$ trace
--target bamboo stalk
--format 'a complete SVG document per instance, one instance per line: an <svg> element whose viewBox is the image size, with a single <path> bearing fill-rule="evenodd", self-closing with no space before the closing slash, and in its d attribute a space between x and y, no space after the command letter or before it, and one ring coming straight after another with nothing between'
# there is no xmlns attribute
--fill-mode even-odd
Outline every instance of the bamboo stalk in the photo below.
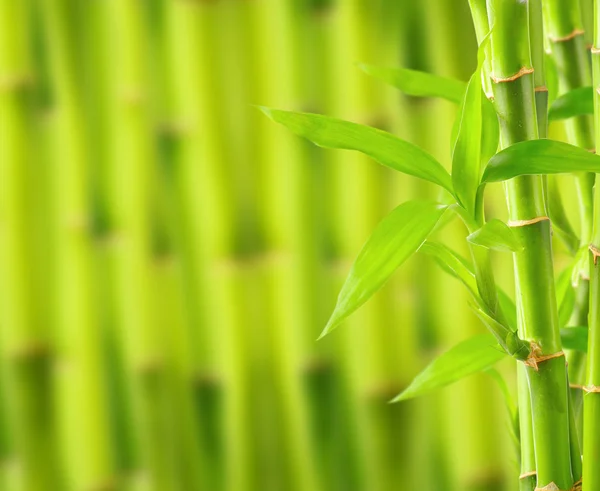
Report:
<svg viewBox="0 0 600 491"><path fill-rule="evenodd" d="M545 5L545 22L547 41L557 68L559 80L559 91L563 93L578 88L591 85L592 81L589 55L583 22L580 2L563 2L555 0L546 0ZM589 173L575 175L581 225L581 238L580 247L586 247L590 243L593 221L593 202L592 191L594 183L594 175ZM566 120L565 126L568 142L590 150L595 148L592 119L588 115ZM578 325L587 325L588 287L587 270L577 273L581 277L577 287L576 306L571 321ZM577 350L567 353L570 379L573 383L580 384L583 380L583 368L585 364L585 355ZM577 412L574 418L579 422L581 413ZM579 397L578 392L572 391L574 397Z"/></svg>
<svg viewBox="0 0 600 491"><path fill-rule="evenodd" d="M590 304L589 327L588 354L586 377L586 387L584 397L584 426L585 430L583 445L583 491L590 491L600 486L600 473L598 467L594 463L600 459L600 430L598 426L600 419L600 394L598 390L600 383L600 263L598 259L598 251L600 251L600 228L599 224L600 210L600 189L596 185L594 199L594 224L590 248ZM594 39L592 51L593 78L595 111L594 115L596 143L600 142L600 96L598 90L600 86L600 25L600 2L594 1Z"/></svg>
<svg viewBox="0 0 600 491"><path fill-rule="evenodd" d="M528 5L504 0L489 2L490 23L495 25L491 43L492 47L493 90L501 128L501 146L505 148L516 142L538 138L533 75L526 70L532 68L529 35ZM558 356L542 363L537 368L527 367L530 390L537 471L537 487L554 485L561 489L570 489L574 482L571 467L567 378L564 357ZM549 221L543 220L533 224L513 228L525 245L524 251L514 255L518 303L521 307L522 337L534 343L543 354L549 355L561 352L553 272ZM506 184L510 221L518 221L544 217L546 208L541 177L528 176L514 179Z"/></svg>
<svg viewBox="0 0 600 491"><path fill-rule="evenodd" d="M58 283L59 293L58 304L59 348L64 364L60 373L61 427L65 447L68 485L81 488L88 487L114 486L114 467L108 428L108 419L103 380L100 337L92 295L92 264L93 256L90 229L90 211L87 200L88 152L82 107L84 100L78 78L77 33L70 2L42 2L42 9L52 76L57 104L55 143L54 151L60 151L60 160L56 154L53 160L61 169L60 189L54 189L58 216L57 244L59 271Z"/></svg>
<svg viewBox="0 0 600 491"><path fill-rule="evenodd" d="M106 40L114 54L114 78L110 104L110 116L113 146L108 173L111 212L114 222L116 273L116 286L119 309L120 340L124 353L135 424L134 429L140 468L149 489L156 491L176 490L176 480L169 457L164 450L170 438L165 424L168 396L167 354L153 321L155 304L152 300L152 258L150 192L153 177L155 158L152 139L153 129L151 108L149 98L152 93L148 80L148 68L145 49L147 36L142 7L135 1L111 2L110 19L113 25L113 38Z"/></svg>
<svg viewBox="0 0 600 491"><path fill-rule="evenodd" d="M5 466L7 483L27 491L44 490L49 482L59 486L59 459L52 451L56 444L52 402L52 375L49 369L53 361L48 324L50 311L36 293L40 279L32 247L36 242L32 205L36 200L36 193L43 189L38 185L32 185L32 172L37 166L42 172L45 166L41 153L32 152L29 140L30 136L40 137L35 125L31 94L33 75L31 63L31 5L27 2L3 2L0 6L0 140L0 174L2 186L0 192L0 222L3 238L0 258L3 272L2 291L2 371L8 403L6 409L14 448L13 463ZM40 318L31 307L39 301Z"/></svg>

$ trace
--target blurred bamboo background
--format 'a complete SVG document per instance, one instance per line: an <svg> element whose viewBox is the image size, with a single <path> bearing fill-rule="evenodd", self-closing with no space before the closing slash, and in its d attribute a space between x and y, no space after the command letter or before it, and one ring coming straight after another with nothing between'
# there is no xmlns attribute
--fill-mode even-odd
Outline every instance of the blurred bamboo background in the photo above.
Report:
<svg viewBox="0 0 600 491"><path fill-rule="evenodd" d="M517 458L505 430L509 424L500 394L489 375L476 376L436 395L405 404L387 404L438 351L482 329L454 284L424 254L411 261L377 297L334 334L316 343L352 261L377 222L398 203L410 197L434 197L431 186L396 174L356 154L317 149L271 123L253 105L317 112L382 127L420 145L447 164L455 110L449 103L408 98L362 73L356 63L417 68L466 80L475 66L476 44L466 0L0 0L0 322L1 328L0 489L10 491L383 491L417 489L428 491L513 491ZM454 223L452 232L464 253L464 230Z"/></svg>

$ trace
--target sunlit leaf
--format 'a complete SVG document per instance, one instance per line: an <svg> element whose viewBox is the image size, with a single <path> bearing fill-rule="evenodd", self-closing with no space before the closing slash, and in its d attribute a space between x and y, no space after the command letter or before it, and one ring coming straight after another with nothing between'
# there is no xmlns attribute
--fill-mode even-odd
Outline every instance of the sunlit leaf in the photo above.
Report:
<svg viewBox="0 0 600 491"><path fill-rule="evenodd" d="M358 65L364 72L393 86L399 89L407 95L419 97L438 97L459 104L462 100L464 96L467 84L462 81L450 78L440 76L425 72L402 68L389 68L381 67L365 64Z"/></svg>
<svg viewBox="0 0 600 491"><path fill-rule="evenodd" d="M425 368L400 395L395 398L393 402L403 401L423 395L448 385L478 372L491 368L506 355L496 344L492 336L486 333L478 335L460 343L438 357Z"/></svg>
<svg viewBox="0 0 600 491"><path fill-rule="evenodd" d="M490 104L483 95L481 72L485 57L485 49L488 39L487 37L478 50L478 65L469 82L461 109L460 125L453 150L452 159L452 178L454 190L459 201L470 214L474 214L476 196L480 181L482 165L483 115L483 102ZM493 142L486 141L493 135L488 133L485 143L487 148L485 150L489 157L495 153L495 149L490 152L489 146L493 145ZM497 119L494 113L492 122Z"/></svg>
<svg viewBox="0 0 600 491"><path fill-rule="evenodd" d="M492 219L486 223L483 227L468 236L467 240L473 244L495 250L507 252L518 252L523 250L523 246L518 238L511 229L503 222L497 219Z"/></svg>
<svg viewBox="0 0 600 491"><path fill-rule="evenodd" d="M565 327L560 330L563 348L571 350L576 350L584 352L587 352L588 344L588 337L589 331L587 327L583 326L576 326L574 327Z"/></svg>
<svg viewBox="0 0 600 491"><path fill-rule="evenodd" d="M582 115L592 115L594 112L594 107L593 98L594 96L592 87L579 87L564 94L557 98L552 104L549 109L548 117L550 121L560 120Z"/></svg>
<svg viewBox="0 0 600 491"><path fill-rule="evenodd" d="M522 175L551 174L581 172L600 172L600 157L584 149L562 142L541 139L521 142L504 149L491 158L483 175L482 182L495 182L507 180Z"/></svg>
<svg viewBox="0 0 600 491"><path fill-rule="evenodd" d="M355 262L339 295L336 307L322 335L323 336L339 325L346 318L368 300L389 278L400 265L421 247L442 216L447 207L434 202L418 201L410 201L400 205L378 224L375 230L364 246Z"/></svg>
<svg viewBox="0 0 600 491"><path fill-rule="evenodd" d="M326 148L355 150L370 156L383 165L407 174L421 178L439 185L443 187L452 193L452 180L448 173L438 161L419 147L381 130L366 126L321 115L283 111L263 107L261 110L274 121L283 125L294 133L311 141L317 145Z"/></svg>
<svg viewBox="0 0 600 491"><path fill-rule="evenodd" d="M492 103L487 98L483 97L482 100L482 140L481 149L482 169L492 156L495 155L498 149L499 141L499 125L496 111Z"/></svg>

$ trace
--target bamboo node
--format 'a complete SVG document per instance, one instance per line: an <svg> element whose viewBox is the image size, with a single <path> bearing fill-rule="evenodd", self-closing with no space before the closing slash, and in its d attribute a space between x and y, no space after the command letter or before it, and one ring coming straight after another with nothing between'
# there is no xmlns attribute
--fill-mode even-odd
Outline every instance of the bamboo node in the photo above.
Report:
<svg viewBox="0 0 600 491"><path fill-rule="evenodd" d="M600 48L598 48L594 46L590 46L591 55L592 54L600 54Z"/></svg>
<svg viewBox="0 0 600 491"><path fill-rule="evenodd" d="M525 220L514 220L508 221L508 226L516 228L517 227L521 227L534 224L543 221L550 220L548 216L539 216L541 217L536 217L531 219Z"/></svg>
<svg viewBox="0 0 600 491"><path fill-rule="evenodd" d="M583 390L584 388L584 386L580 384L578 384L570 383L569 385L570 389Z"/></svg>
<svg viewBox="0 0 600 491"><path fill-rule="evenodd" d="M543 92L547 93L548 92L548 88L544 85L543 86L539 86L534 88L534 92L538 93Z"/></svg>
<svg viewBox="0 0 600 491"><path fill-rule="evenodd" d="M600 393L600 386L590 385L588 386L583 386L582 389L584 392L589 393Z"/></svg>
<svg viewBox="0 0 600 491"><path fill-rule="evenodd" d="M596 266L597 265L598 257L600 257L600 249L594 245L590 245L589 248L589 249L593 256L594 266Z"/></svg>
<svg viewBox="0 0 600 491"><path fill-rule="evenodd" d="M523 361L524 365L534 369L535 371L539 371L539 364L556 358L564 357L565 355L562 350L558 352L546 355L542 354L542 350L540 346L534 342L530 342L531 350L530 354L527 359Z"/></svg>
<svg viewBox="0 0 600 491"><path fill-rule="evenodd" d="M534 72L534 68L530 67L522 67L518 72L511 76L507 77L497 77L492 74L491 73L490 77L494 83L503 83L512 82L520 78L525 75L530 74Z"/></svg>
<svg viewBox="0 0 600 491"><path fill-rule="evenodd" d="M519 480L521 480L525 479L529 477L537 476L537 471L532 471L523 473L519 476Z"/></svg>
<svg viewBox="0 0 600 491"><path fill-rule="evenodd" d="M581 478L580 480L576 482L571 490L572 491L581 491L583 487L583 481Z"/></svg>
<svg viewBox="0 0 600 491"><path fill-rule="evenodd" d="M549 37L550 40L555 43L564 42L571 40L578 36L586 34L584 30L579 28L575 28L572 32L565 36L560 37L556 37L551 35Z"/></svg>
<svg viewBox="0 0 600 491"><path fill-rule="evenodd" d="M587 151L593 154L597 153L596 152L596 148L589 148L591 149L587 149Z"/></svg>
<svg viewBox="0 0 600 491"><path fill-rule="evenodd" d="M559 487L553 482L551 482L551 483L543 487L537 487L536 486L535 491L561 491ZM568 490L571 491L573 490Z"/></svg>

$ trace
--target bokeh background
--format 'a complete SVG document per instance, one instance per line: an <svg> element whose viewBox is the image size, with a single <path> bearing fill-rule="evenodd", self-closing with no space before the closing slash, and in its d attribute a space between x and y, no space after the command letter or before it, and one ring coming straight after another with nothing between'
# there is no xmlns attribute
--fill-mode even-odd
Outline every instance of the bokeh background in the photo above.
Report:
<svg viewBox="0 0 600 491"><path fill-rule="evenodd" d="M469 309L460 288L425 255L415 255L376 297L331 335L316 343L355 255L378 221L404 199L437 197L431 185L390 171L357 154L316 148L269 121L255 105L322 113L383 128L420 145L448 165L455 108L447 102L409 98L361 72L357 63L409 67L467 80L475 65L476 46L467 0L0 0L0 402L0 489L10 491L453 491L516 490L517 460L504 401L492 376L480 374L424 399L393 405L388 404L437 353L483 329ZM446 240L464 252L464 229L451 223ZM500 266L500 276L510 276L510 261Z"/></svg>

